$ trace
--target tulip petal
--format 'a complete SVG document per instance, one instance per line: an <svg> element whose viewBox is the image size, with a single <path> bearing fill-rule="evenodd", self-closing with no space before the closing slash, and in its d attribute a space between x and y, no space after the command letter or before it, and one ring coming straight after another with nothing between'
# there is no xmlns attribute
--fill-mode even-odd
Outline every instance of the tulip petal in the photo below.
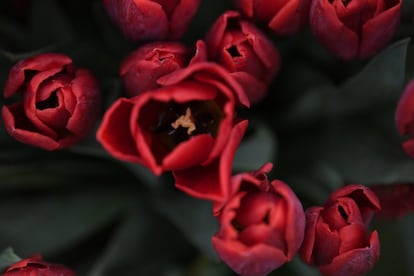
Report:
<svg viewBox="0 0 414 276"><path fill-rule="evenodd" d="M412 158L414 158L414 139L406 141L403 143L403 147L407 154Z"/></svg>
<svg viewBox="0 0 414 276"><path fill-rule="evenodd" d="M331 230L329 224L320 220L316 226L315 244L314 253L315 263L321 265L326 264L331 262L334 257L338 255L339 251L340 243L340 238L338 232Z"/></svg>
<svg viewBox="0 0 414 276"><path fill-rule="evenodd" d="M206 43L202 40L197 40L195 44L195 51L194 55L191 59L189 63L189 65L200 62L205 62L208 60L208 56Z"/></svg>
<svg viewBox="0 0 414 276"><path fill-rule="evenodd" d="M200 4L200 0L182 0L178 2L177 0L178 4L175 8L173 13L170 18L169 38L173 40L179 39L184 34L187 29L189 24L196 13Z"/></svg>
<svg viewBox="0 0 414 276"><path fill-rule="evenodd" d="M304 239L299 252L301 257L304 262L311 264L315 264L314 255L314 250L316 235L316 226L320 219L320 214L323 209L322 207L310 207L305 211L306 219L306 223Z"/></svg>
<svg viewBox="0 0 414 276"><path fill-rule="evenodd" d="M38 96L37 95L39 88L48 78L51 78L62 70L62 68L52 68L52 69L39 72L31 79L26 90L24 94L24 110L27 117L37 128L39 132L48 136L54 139L58 139L58 135L57 132L41 120L37 115L37 109L36 104Z"/></svg>
<svg viewBox="0 0 414 276"><path fill-rule="evenodd" d="M285 5L282 7L280 9L270 21L268 24L269 28L274 32L279 35L290 35L296 33L302 27L307 23L310 0L291 0L289 1L283 1Z"/></svg>
<svg viewBox="0 0 414 276"><path fill-rule="evenodd" d="M378 260L380 252L380 244L378 234L375 230L370 237L370 241L369 246L363 248L359 248L339 255L333 259L332 263L319 267L322 274L326 276L359 276L364 274L368 271L372 269Z"/></svg>
<svg viewBox="0 0 414 276"><path fill-rule="evenodd" d="M21 260L13 264L9 267L7 269L1 276L14 276L18 275L35 276L35 275L40 276L50 276L54 275L65 276L76 276L75 272L61 265L57 264L50 263L43 261L41 255L34 255L34 256Z"/></svg>
<svg viewBox="0 0 414 276"><path fill-rule="evenodd" d="M328 0L315 0L311 2L310 15L310 25L314 34L325 47L331 52L344 60L348 60L354 58L358 55L359 45L359 40L358 35L348 28L339 20L334 7Z"/></svg>
<svg viewBox="0 0 414 276"><path fill-rule="evenodd" d="M375 213L381 209L380 203L377 197L373 191L367 187L362 185L354 184L350 184L339 189L332 193L325 204L325 206L333 205L337 198L344 197L348 197L354 200L359 209L363 222L368 225L372 218Z"/></svg>
<svg viewBox="0 0 414 276"><path fill-rule="evenodd" d="M287 258L281 250L264 244L258 244L252 247L246 247L237 241L223 240L213 236L212 241L214 247L219 256L232 270L241 275L262 276L266 275L283 264L287 262Z"/></svg>
<svg viewBox="0 0 414 276"><path fill-rule="evenodd" d="M215 63L211 62L199 62L180 70L175 71L158 79L158 82L160 85L167 86L178 83L187 78L193 76L200 80L207 81L212 81L211 75L212 75L221 82L223 82L228 88L222 91L225 95L227 97L231 99L234 97L245 107L249 107L249 100L240 84L235 80L231 76L227 70ZM214 83L218 83L218 81L214 81Z"/></svg>
<svg viewBox="0 0 414 276"><path fill-rule="evenodd" d="M72 80L71 85L72 92L69 97L65 98L65 101L70 99L72 95L76 98L76 106L66 126L69 131L80 137L86 135L94 125L98 118L100 113L101 101L98 83L90 72L90 71L83 69L77 70L75 78Z"/></svg>
<svg viewBox="0 0 414 276"><path fill-rule="evenodd" d="M234 127L228 140L228 144L224 149L219 159L206 166L198 166L185 170L176 170L172 172L175 180L175 186L179 189L194 197L220 202L222 202L226 200L230 192L231 171L233 159L237 148L238 147L247 127L247 121L242 121ZM216 208L213 212L218 212ZM220 205L216 205L217 208Z"/></svg>
<svg viewBox="0 0 414 276"><path fill-rule="evenodd" d="M207 48L209 57L214 60L218 58L218 55L220 51L220 46L222 43L223 38L225 34L229 19L237 22L237 27L239 24L240 14L236 11L227 11L220 16L212 25L207 33L205 37L205 41L208 46Z"/></svg>
<svg viewBox="0 0 414 276"><path fill-rule="evenodd" d="M127 37L134 41L163 40L167 38L168 32L168 19L161 5L155 1L141 0L104 0L104 5L111 18L120 28L126 37Z"/></svg>
<svg viewBox="0 0 414 276"><path fill-rule="evenodd" d="M102 121L97 133L97 139L108 152L121 160L132 162L140 164L143 163L141 157L136 149L135 141L132 138L131 131L129 127L129 123L133 106L133 102L128 99L121 98L114 103L105 113Z"/></svg>
<svg viewBox="0 0 414 276"><path fill-rule="evenodd" d="M69 111L68 112L64 103L66 89L61 89L69 84L66 82L71 80L66 75L62 75L55 78L50 78L42 83L37 92L35 105L36 109L36 117L42 121L46 125L52 129L57 133L65 133L66 128L66 124L71 115Z"/></svg>
<svg viewBox="0 0 414 276"><path fill-rule="evenodd" d="M238 10L241 10L243 14L247 17L251 19L252 18L255 16L256 12L254 9L254 1L248 0L234 0L236 7L237 5Z"/></svg>
<svg viewBox="0 0 414 276"><path fill-rule="evenodd" d="M156 42L146 44L129 54L123 61L120 67L120 74L123 80L127 92L129 96L135 96L145 91L159 87L157 80L160 77L183 67L187 64L188 54L188 50L186 46L177 42Z"/></svg>
<svg viewBox="0 0 414 276"><path fill-rule="evenodd" d="M60 148L60 144L56 141L49 137L37 132L35 128L32 123L28 121L23 111L22 104L17 104L10 106L2 106L2 115L5 127L8 133L13 137L20 142L27 144L36 146L51 151Z"/></svg>
<svg viewBox="0 0 414 276"><path fill-rule="evenodd" d="M286 220L285 223L285 236L287 247L287 251L286 253L288 260L291 260L297 252L301 245L304 237L305 225L306 223L305 214L301 203L294 192L288 185L283 182L278 180L273 180L271 184L275 192L279 195L286 205L285 209L287 213L285 215Z"/></svg>
<svg viewBox="0 0 414 276"><path fill-rule="evenodd" d="M339 234L341 242L339 250L339 255L351 250L367 246L367 238L366 234L367 230L364 224L360 223L353 223L346 226L339 230Z"/></svg>
<svg viewBox="0 0 414 276"><path fill-rule="evenodd" d="M402 94L399 100L396 111L395 118L396 124L399 131L401 135L409 134L414 131L411 130L410 127L414 121L414 78L406 85Z"/></svg>
<svg viewBox="0 0 414 276"><path fill-rule="evenodd" d="M155 90L153 94L149 97L162 102L174 101L178 103L183 103L200 100L201 101L208 100L212 100L216 97L217 93L217 89L213 86L205 85L201 83L191 80L187 80L189 81L185 81L170 83L161 83L164 87L159 90ZM182 70L178 70L162 77L162 79L176 76L179 77L184 69Z"/></svg>
<svg viewBox="0 0 414 276"><path fill-rule="evenodd" d="M163 158L162 163L163 170L179 170L186 169L204 162L208 157L215 143L215 139L209 135L205 134L200 134L186 141L181 143L174 148L172 152L171 152Z"/></svg>
<svg viewBox="0 0 414 276"><path fill-rule="evenodd" d="M264 224L255 224L249 226L242 230L239 234L239 240L244 244L248 246L253 246L257 244L266 244L275 248L279 249L286 254L287 248L287 242L284 237L283 232L277 231L280 229L276 229L268 225Z"/></svg>
<svg viewBox="0 0 414 276"><path fill-rule="evenodd" d="M279 14L283 7L294 1L290 0L289 1L283 0L251 0L248 2L254 3L254 10L255 14L254 17L264 22L268 22L270 21Z"/></svg>
<svg viewBox="0 0 414 276"><path fill-rule="evenodd" d="M41 110L37 110L36 113L37 117L44 123L49 127L53 129L57 133L61 132L66 134L66 124L71 115L65 108L64 104L59 104L57 107L53 108L49 108ZM62 91L58 91L57 94L57 98L59 98L59 102L63 102L61 92Z"/></svg>
<svg viewBox="0 0 414 276"><path fill-rule="evenodd" d="M262 192L255 192L257 193L252 193L247 196L243 198L241 206L238 209L238 213L236 217L236 221L241 225L248 225L259 224L264 223L265 220L270 220L269 213L275 205L276 205L284 210L282 204L280 204L278 196L272 193Z"/></svg>
<svg viewBox="0 0 414 276"><path fill-rule="evenodd" d="M402 5L400 0L397 5L394 6L375 16L364 24L362 28L362 32L360 46L359 55L362 59L370 56L378 52L385 47L387 43L391 40L395 33L399 25L400 21L401 9Z"/></svg>
<svg viewBox="0 0 414 276"><path fill-rule="evenodd" d="M9 73L8 81L6 83L3 93L4 97L8 98L15 94L23 84L25 80L25 74L29 71L46 71L55 68L59 71L66 65L71 64L72 60L68 57L64 55L60 54L52 53L45 53L47 54L42 54L22 60L15 64L11 69Z"/></svg>

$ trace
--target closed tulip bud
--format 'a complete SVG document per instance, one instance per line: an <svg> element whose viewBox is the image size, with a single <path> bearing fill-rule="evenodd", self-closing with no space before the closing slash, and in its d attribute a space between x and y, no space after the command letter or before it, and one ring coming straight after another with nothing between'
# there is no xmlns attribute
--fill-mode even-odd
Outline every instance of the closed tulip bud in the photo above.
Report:
<svg viewBox="0 0 414 276"><path fill-rule="evenodd" d="M380 203L373 191L361 185L349 185L337 190L332 194L324 206L319 206L311 207L306 210L306 228L304 241L300 250L300 254L304 262L316 266L324 276L360 276L372 269L378 260L380 253L380 243L377 231L369 232L368 227L373 215L380 210Z"/></svg>
<svg viewBox="0 0 414 276"><path fill-rule="evenodd" d="M291 35L299 31L303 27L308 24L308 20L309 8L311 0L234 0L236 7L245 15L250 19L265 24L277 35Z"/></svg>
<svg viewBox="0 0 414 276"><path fill-rule="evenodd" d="M198 8L200 0L184 0L180 1L172 0L164 0L160 1L150 0L103 0L103 3L109 15L114 22L121 30L125 36L134 41L139 42L161 40L176 40L182 37L190 23Z"/></svg>
<svg viewBox="0 0 414 276"><path fill-rule="evenodd" d="M280 56L278 50L264 33L254 25L247 20L243 20L238 12L234 11L227 11L220 16L212 26L207 34L205 39L207 47L209 58L215 61L226 68L231 74L243 87L252 104L260 102L267 94L269 85L280 69Z"/></svg>
<svg viewBox="0 0 414 276"><path fill-rule="evenodd" d="M76 68L71 59L63 54L45 53L22 60L15 64L10 71L3 93L4 97L15 101L2 107L2 115L5 127L11 136L21 142L48 150L56 150L71 146L87 135L99 117L101 100L97 81L89 70Z"/></svg>
<svg viewBox="0 0 414 276"><path fill-rule="evenodd" d="M402 0L371 0L367 1L351 0L344 1L342 0L314 0L311 5L310 14L310 25L313 32L320 42L332 53L342 59L347 60L358 58L365 58L373 55L377 53L386 46L393 36L399 24L402 4Z"/></svg>
<svg viewBox="0 0 414 276"><path fill-rule="evenodd" d="M186 46L178 42L155 42L143 45L128 55L121 64L120 73L122 79L128 96L136 96L148 90L154 89L159 87L157 80L164 75L186 66L188 62L190 53Z"/></svg>

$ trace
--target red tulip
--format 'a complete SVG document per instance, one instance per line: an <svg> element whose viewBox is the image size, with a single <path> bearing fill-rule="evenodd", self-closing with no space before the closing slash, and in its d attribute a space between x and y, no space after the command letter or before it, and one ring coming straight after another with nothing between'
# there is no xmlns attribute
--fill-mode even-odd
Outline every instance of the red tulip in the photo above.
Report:
<svg viewBox="0 0 414 276"><path fill-rule="evenodd" d="M406 86L397 106L395 118L397 127L401 135L406 135L409 137L408 140L403 143L403 147L406 152L414 159L414 78Z"/></svg>
<svg viewBox="0 0 414 276"><path fill-rule="evenodd" d="M368 229L369 223L373 215L380 210L380 204L375 194L369 189L361 185L349 185L340 189L333 193L323 207L312 207L306 210L306 224L305 237L302 246L300 250L300 254L304 262L318 267L322 274L326 276L355 276L362 275L374 267L379 257L380 251L380 243L377 231L370 233Z"/></svg>
<svg viewBox="0 0 414 276"><path fill-rule="evenodd" d="M74 272L67 268L61 265L48 263L49 262L42 261L42 257L37 255L32 257L22 260L14 264L7 269L1 276L76 276L75 272Z"/></svg>
<svg viewBox="0 0 414 276"><path fill-rule="evenodd" d="M375 54L385 47L394 35L399 24L402 4L402 0L370 0L366 1L352 0L345 1L341 0L314 0L311 5L310 12L310 25L313 32L322 44L331 52L340 58L347 60L355 58L365 58Z"/></svg>
<svg viewBox="0 0 414 276"><path fill-rule="evenodd" d="M158 81L161 77L170 73L176 70L181 69L193 63L207 61L207 50L204 42L200 40L195 43L195 49L193 57L190 49L183 44L178 42L157 42L145 44L134 51L127 56L122 63L120 69L120 74L124 84L127 93L130 97L138 95L146 91L155 89L162 86Z"/></svg>
<svg viewBox="0 0 414 276"><path fill-rule="evenodd" d="M156 176L166 171L184 171L201 167L210 169L210 165L214 163L221 155L237 125L235 121L235 106L240 103L248 107L248 100L239 84L230 76L226 70L214 63L198 62L183 69L174 71L158 80L162 87L158 89L148 91L130 99L122 98L118 100L107 110L97 134L98 139L107 151L117 158L147 166ZM188 190L193 191L193 195L214 200L219 199L224 195L202 193L203 188L192 183ZM187 186L183 184L177 187Z"/></svg>
<svg viewBox="0 0 414 276"><path fill-rule="evenodd" d="M16 102L2 107L2 116L7 131L18 141L48 150L54 150L68 147L77 142L89 132L98 118L100 110L100 96L97 82L91 73L85 69L76 69L70 58L62 54L46 53L23 60L14 65L10 71L3 93L5 98L16 98Z"/></svg>
<svg viewBox="0 0 414 276"><path fill-rule="evenodd" d="M232 194L219 213L220 230L212 239L213 245L218 255L232 270L241 275L248 275L255 276L266 275L290 260L295 256L303 240L305 223L305 216L301 203L289 186L281 181L277 180L269 181L266 175L273 166L269 163L253 173L244 173L234 176L231 183L234 189Z"/></svg>
<svg viewBox="0 0 414 276"><path fill-rule="evenodd" d="M209 59L215 61L223 66L230 71L233 77L242 84L251 103L256 103L262 100L268 92L268 86L279 70L280 66L280 58L278 50L273 44L256 26L245 20L242 20L239 13L235 11L229 11L222 14L213 25L210 29L205 38Z"/></svg>
<svg viewBox="0 0 414 276"><path fill-rule="evenodd" d="M180 1L174 0L103 0L103 3L110 17L119 27L126 37L134 41L140 42L144 41L167 40L178 40L183 36L198 8L200 0L184 0Z"/></svg>
<svg viewBox="0 0 414 276"><path fill-rule="evenodd" d="M234 0L236 7L245 15L252 20L264 23L276 34L281 35L290 35L297 32L308 23L309 8L311 0Z"/></svg>
<svg viewBox="0 0 414 276"><path fill-rule="evenodd" d="M129 96L135 96L149 90L157 88L160 86L157 82L158 78L159 78L178 69L180 69L186 66L188 62L190 53L188 48L184 45L178 42L156 42L143 45L128 55L121 64L120 73L121 77L123 80L126 91Z"/></svg>

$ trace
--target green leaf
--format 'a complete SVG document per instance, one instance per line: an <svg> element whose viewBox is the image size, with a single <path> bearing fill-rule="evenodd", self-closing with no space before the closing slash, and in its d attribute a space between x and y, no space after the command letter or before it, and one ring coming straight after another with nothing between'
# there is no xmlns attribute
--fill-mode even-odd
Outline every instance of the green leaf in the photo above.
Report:
<svg viewBox="0 0 414 276"><path fill-rule="evenodd" d="M69 187L84 187L84 180L88 179L101 182L102 184L118 180L120 172L115 169L113 163L103 160L92 159L85 156L81 159L77 159L67 155L63 152L59 152L51 153L23 147L17 148L4 149L0 151L0 189L18 190L31 189L39 189ZM123 175L124 180L127 175Z"/></svg>
<svg viewBox="0 0 414 276"><path fill-rule="evenodd" d="M375 104L390 104L390 101L394 102L398 99L404 84L405 69L407 48L411 38L406 38L393 44L384 50L367 64L364 69L345 83L340 88L340 92L343 97L339 100L343 101L344 112L349 110L349 112L357 110L362 110Z"/></svg>
<svg viewBox="0 0 414 276"><path fill-rule="evenodd" d="M292 188L299 197L303 200L302 204L323 205L324 203L330 195L330 193L343 185L344 181L341 175L330 165L323 163L315 163L308 168L298 168L299 173L287 176L286 181ZM308 206L304 206L305 210Z"/></svg>
<svg viewBox="0 0 414 276"><path fill-rule="evenodd" d="M0 253L0 273L6 269L13 264L21 260L21 258L15 254L15 253L11 247L8 247Z"/></svg>
<svg viewBox="0 0 414 276"><path fill-rule="evenodd" d="M341 122L340 124L332 123L320 138L320 147L319 149L320 159L334 168L342 177L346 183L358 183L368 185L386 183L409 182L414 179L414 163L402 149L396 133L385 131L374 124L372 120L364 121L360 119L357 121ZM389 116L388 120L392 121L392 116ZM383 122L387 119L381 117Z"/></svg>
<svg viewBox="0 0 414 276"><path fill-rule="evenodd" d="M150 188L159 188L162 184L159 177L155 175L148 169L138 164L126 162L123 162L123 164L131 173L135 175L135 177L141 180L141 182Z"/></svg>
<svg viewBox="0 0 414 276"><path fill-rule="evenodd" d="M102 255L96 262L89 275L94 276L114 275L123 271L128 267L131 269L136 265L145 254L143 246L153 223L153 222L143 210L142 206L137 205L133 212L129 212L128 216L118 229ZM122 275L127 275L123 273Z"/></svg>
<svg viewBox="0 0 414 276"><path fill-rule="evenodd" d="M218 229L218 224L212 213L212 206L210 202L190 197L187 195L180 193L176 193L168 195L158 194L154 195L153 203L156 210L180 230L189 241L208 257L217 261L217 256L211 243L211 237L215 234Z"/></svg>
<svg viewBox="0 0 414 276"><path fill-rule="evenodd" d="M391 219L387 220L379 219L374 219L370 227L377 230L379 234L381 245L381 256L375 267L366 275L373 276L404 275L414 275L414 266L413 262L414 254L414 242L412 238L412 234L414 230L414 214L409 214L397 219Z"/></svg>
<svg viewBox="0 0 414 276"><path fill-rule="evenodd" d="M205 256L201 256L195 260L191 267L190 274L190 275L207 276L213 275L218 276L229 276L234 274L231 270L224 262L210 259Z"/></svg>
<svg viewBox="0 0 414 276"><path fill-rule="evenodd" d="M360 72L338 87L328 84L316 86L311 88L292 106L285 119L285 124L307 123L320 118L326 118L330 119L338 117L351 115L384 106L396 105L403 88L404 82L407 48L411 39L407 38L393 44L372 59Z"/></svg>
<svg viewBox="0 0 414 276"><path fill-rule="evenodd" d="M406 70L407 72L407 78L406 80L407 82L414 78L414 62L409 62L408 61ZM409 48L408 46L407 60L411 61L414 60L414 43L410 43ZM414 26L413 27L414 29Z"/></svg>
<svg viewBox="0 0 414 276"><path fill-rule="evenodd" d="M296 256L292 261L287 263L288 268L292 271L294 272L293 275L300 276L316 276L320 275L319 270L314 267L312 267L302 262L298 256Z"/></svg>
<svg viewBox="0 0 414 276"><path fill-rule="evenodd" d="M91 271L88 275L94 276L119 275L131 276L140 275L176 275L171 273L174 271L180 271L177 263L188 257L188 252L195 249L185 240L185 237L181 236L173 225L146 208L150 204L143 198L138 198L130 206L124 220L108 244L104 252L94 265ZM176 206L170 206L171 209Z"/></svg>
<svg viewBox="0 0 414 276"><path fill-rule="evenodd" d="M307 124L317 120L326 116L336 110L336 106L342 103L336 99L339 97L339 93L338 88L330 84L326 84L311 88L302 95L296 103L292 105L290 109L284 116L283 120L284 125L297 127L301 124Z"/></svg>
<svg viewBox="0 0 414 276"><path fill-rule="evenodd" d="M36 196L34 194L26 195L20 194L16 197L10 196L2 196L0 204L0 221L2 221L0 228L0 245L5 246L11 246L23 256L29 256L38 253L49 255L61 252L77 243L101 227L111 222L119 213L122 207L120 200L115 200L113 195L106 195L98 193L86 193L77 195L67 194L63 195L55 194L43 194Z"/></svg>
<svg viewBox="0 0 414 276"><path fill-rule="evenodd" d="M242 172L245 171L251 171L256 170L264 164L275 160L276 153L277 147L276 142L276 138L271 129L267 125L263 123L258 120L250 120L249 127L247 134L243 140L236 153L234 158L233 165L233 170ZM251 128L253 130L249 133Z"/></svg>

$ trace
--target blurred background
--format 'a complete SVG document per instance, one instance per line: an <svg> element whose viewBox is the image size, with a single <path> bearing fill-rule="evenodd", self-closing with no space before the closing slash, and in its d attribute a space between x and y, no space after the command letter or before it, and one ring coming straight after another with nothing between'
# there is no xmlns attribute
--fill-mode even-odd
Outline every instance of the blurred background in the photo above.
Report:
<svg viewBox="0 0 414 276"><path fill-rule="evenodd" d="M79 144L59 152L48 152L19 143L7 134L1 121L0 126L0 251L10 246L22 258L41 253L47 261L63 263L81 275L99 276L124 275L233 275L230 269L219 261L211 245L211 237L217 230L217 224L211 213L210 203L194 199L175 189L173 179L167 174L157 179L144 168L115 160L107 154L95 140L95 130ZM414 183L414 162L401 149L401 138L394 125L395 107L406 82L414 77L414 1L405 1L400 26L390 46L372 59L344 62L336 59L319 44L308 28L291 37L280 37L267 33L281 52L283 67L271 86L266 100L248 110L240 110L240 116L250 120L249 130L235 158L234 173L255 170L266 162L275 162L271 177L286 181L297 194L305 207L322 204L333 190L345 184L356 183L367 185L392 185L402 183ZM38 53L53 51L68 54L77 66L89 68L98 78L104 101L102 112L117 98L125 94L118 73L121 60L138 46L124 38L108 17L100 0L1 0L0 5L0 88L5 85L10 67L19 60ZM414 214L408 213L397 217L379 217L374 219L371 229L378 229L381 242L381 257L376 267L368 275L414 275ZM221 12L234 8L231 1L203 1L183 41L190 46L203 36ZM304 265L298 258L275 271L273 275L319 275L316 270Z"/></svg>

